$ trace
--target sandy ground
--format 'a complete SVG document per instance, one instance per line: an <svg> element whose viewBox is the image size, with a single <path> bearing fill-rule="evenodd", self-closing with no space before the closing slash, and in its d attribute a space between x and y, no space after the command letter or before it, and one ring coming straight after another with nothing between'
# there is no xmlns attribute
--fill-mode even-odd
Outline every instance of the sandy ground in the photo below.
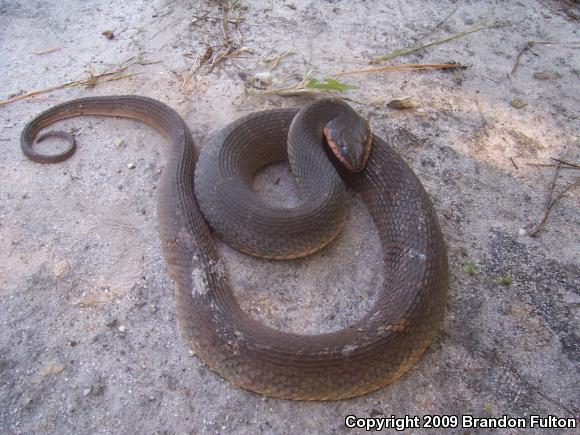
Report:
<svg viewBox="0 0 580 435"><path fill-rule="evenodd" d="M241 30L231 34L250 50L209 70L206 66L182 88L183 78L209 45L217 52L223 41L218 7L208 2L155 0L149 1L2 0L0 4L0 98L83 78L89 65L98 73L129 63L133 78L62 90L1 107L0 216L0 433L339 433L345 431L344 417L439 414L524 417L534 414L579 417L579 370L579 189L571 189L554 208L544 229L535 239L519 232L539 220L555 167L528 166L530 162L551 163L550 156L579 162L579 45L535 45L522 54L517 72L510 74L518 54L528 41L580 41L576 8L557 1L494 2L414 1L377 2L243 1ZM61 123L64 129L74 129L80 147L74 157L59 165L39 165L26 160L19 150L19 133L32 116L59 102L90 95L142 94L165 102L183 114L200 148L208 135L245 113L266 108L303 105L308 98L262 96L243 99L244 77L266 69L265 60L293 47L298 51L273 70L275 82L296 83L308 69L319 79L345 69L366 68L371 58L411 44L456 8L456 12L423 40L439 39L485 21L495 27L396 60L415 63L456 61L472 67L460 72L401 72L350 76L340 79L358 87L345 93L380 136L389 136L431 193L448 244L452 282L443 330L421 361L397 383L361 398L333 403L300 403L267 398L233 387L193 357L180 336L174 310L171 285L160 249L155 212L155 188L164 165L162 136L146 126L127 120L88 118ZM242 306L258 318L281 329L307 333L335 330L351 323L371 306L383 276L377 232L362 202L353 194L346 232L328 249L307 259L285 263L256 260L219 244ZM264 169L255 187L268 201L287 205L298 197L286 164ZM388 108L385 103L404 94L418 101L418 109L402 111ZM578 177L578 171L561 169L557 190ZM115 32L112 41L101 35L106 29ZM456 428L453 433L479 432Z"/></svg>

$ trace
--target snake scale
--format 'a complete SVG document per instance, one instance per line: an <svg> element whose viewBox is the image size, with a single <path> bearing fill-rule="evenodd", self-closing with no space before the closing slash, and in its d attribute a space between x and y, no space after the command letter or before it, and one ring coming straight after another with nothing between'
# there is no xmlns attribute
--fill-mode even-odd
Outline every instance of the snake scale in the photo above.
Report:
<svg viewBox="0 0 580 435"><path fill-rule="evenodd" d="M58 105L38 115L23 130L20 143L24 154L33 161L47 163L63 161L75 151L74 137L64 132L50 132L37 139L55 135L69 141L69 148L60 154L50 156L37 152L32 145L42 129L57 121L81 115L98 115L130 118L144 122L163 133L167 143L166 162L158 188L157 213L164 256L175 287L176 311L183 335L197 356L210 368L234 384L265 395L298 400L332 400L349 398L370 392L397 379L417 361L437 333L443 316L448 284L448 269L445 243L430 199L419 180L396 152L378 136L372 134L372 145L365 170L351 173L336 163L341 157L329 153L320 131L330 119L342 116L350 107L336 98L319 100L301 110L284 109L255 112L232 123L209 141L198 163L193 141L185 122L173 109L153 99L135 96L85 97ZM376 224L383 250L384 284L372 309L357 322L342 330L318 335L299 335L268 328L242 311L234 296L217 251L206 215L214 231L243 251L272 258L292 258L318 250L335 236L344 221L344 187L341 178L362 196ZM291 166L303 196L300 215L293 209L275 210L260 202L251 191L251 181L257 169L266 164L287 158L286 142L298 144L289 151ZM260 214L256 209L260 206L266 210ZM286 225L286 232L281 231L279 225Z"/></svg>

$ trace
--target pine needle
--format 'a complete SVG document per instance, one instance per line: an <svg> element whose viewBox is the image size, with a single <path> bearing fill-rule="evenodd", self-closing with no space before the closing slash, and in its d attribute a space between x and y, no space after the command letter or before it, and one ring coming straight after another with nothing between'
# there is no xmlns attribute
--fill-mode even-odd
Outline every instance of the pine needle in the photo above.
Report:
<svg viewBox="0 0 580 435"><path fill-rule="evenodd" d="M425 44L413 45L409 47L393 51L393 52L378 57L369 62L372 64L402 56L418 51L449 42L479 31L492 28L494 26L486 26L479 24L456 34Z"/></svg>
<svg viewBox="0 0 580 435"><path fill-rule="evenodd" d="M388 71L409 70L417 70L440 69L465 69L471 67L468 65L453 63L447 63L443 64L407 64L393 65L373 68L345 71L334 74L337 76L352 75L357 74L372 73Z"/></svg>

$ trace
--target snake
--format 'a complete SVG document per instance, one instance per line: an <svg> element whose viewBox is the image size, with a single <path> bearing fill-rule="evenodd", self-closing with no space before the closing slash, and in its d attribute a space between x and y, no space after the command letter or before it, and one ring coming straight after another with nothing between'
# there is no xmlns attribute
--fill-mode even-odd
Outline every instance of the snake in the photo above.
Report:
<svg viewBox="0 0 580 435"><path fill-rule="evenodd" d="M204 365L235 385L263 395L285 399L318 401L346 399L369 393L398 379L414 365L433 341L443 322L448 288L448 266L446 246L433 204L420 180L390 144L371 131L368 122L340 98L321 98L300 108L262 110L241 117L210 137L199 157L191 134L183 118L166 104L147 97L127 95L80 98L54 106L35 117L21 132L21 148L26 158L39 163L57 163L68 159L76 150L75 138L69 133L55 130L39 136L44 128L60 120L85 115L124 117L144 122L164 135L166 161L157 189L157 216L163 255L173 282L176 315L184 339ZM312 335L287 332L266 326L241 309L232 289L226 268L216 247L215 235L248 254L281 261L312 254L335 238L346 220L346 184L363 199L375 223L382 248L384 280L372 308L358 320L341 330ZM300 202L296 207L277 208L262 201L252 189L252 178L263 165L288 159L300 192ZM38 143L48 137L63 138L69 146L59 154L39 153Z"/></svg>

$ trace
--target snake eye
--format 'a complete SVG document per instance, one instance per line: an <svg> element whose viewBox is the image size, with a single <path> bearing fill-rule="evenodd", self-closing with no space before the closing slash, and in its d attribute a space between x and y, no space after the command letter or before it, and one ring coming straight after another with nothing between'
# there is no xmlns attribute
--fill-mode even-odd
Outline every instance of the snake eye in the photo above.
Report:
<svg viewBox="0 0 580 435"><path fill-rule="evenodd" d="M341 147L341 153L343 156L347 156L348 154L348 148L346 145Z"/></svg>

